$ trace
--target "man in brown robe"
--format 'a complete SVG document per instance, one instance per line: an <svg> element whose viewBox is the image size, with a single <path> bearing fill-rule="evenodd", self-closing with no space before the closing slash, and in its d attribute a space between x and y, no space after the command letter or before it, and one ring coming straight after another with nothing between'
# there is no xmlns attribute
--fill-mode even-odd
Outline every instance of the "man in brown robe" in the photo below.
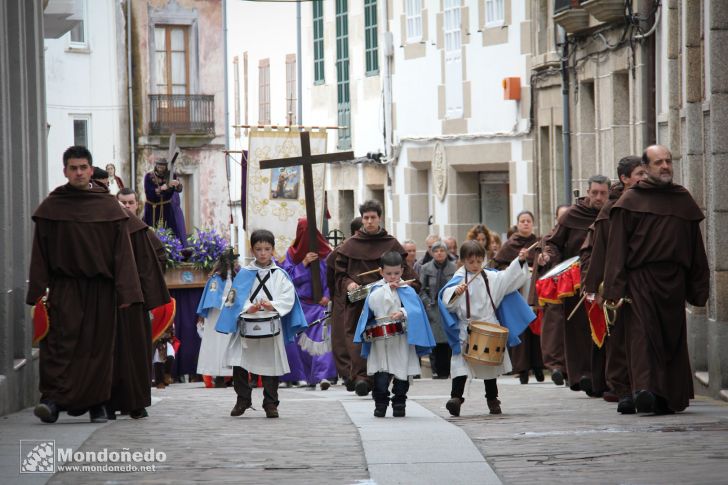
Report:
<svg viewBox="0 0 728 485"><path fill-rule="evenodd" d="M588 179L587 196L577 200L558 221L552 233L544 238L544 249L538 260L538 265L553 265L577 255L586 237L589 226L593 223L603 205L607 201L610 182L608 178L602 175L594 175ZM583 305L579 305L571 319L565 320L564 331L564 345L566 369L571 389L575 391L584 390L589 396L593 395L591 371L591 351L592 339L587 315ZM581 296L577 295L565 298L563 306L565 318L572 314Z"/></svg>
<svg viewBox="0 0 728 485"><path fill-rule="evenodd" d="M551 372L551 378L555 385L563 385L566 377L566 366L564 354L564 322L565 318L562 304L548 303L543 306L540 342L543 366ZM536 281L547 272L546 267L541 267L534 265L528 300L529 305L535 308L539 306L536 290ZM538 258L543 251L544 238L551 235L556 228L556 226L542 239L540 243L534 250L534 258ZM561 218L571 206L567 205L559 205L556 212L556 219Z"/></svg>
<svg viewBox="0 0 728 485"><path fill-rule="evenodd" d="M361 345L353 343L356 326L364 304L364 299L353 303L348 300L348 293L364 285L377 281L381 278L378 271L380 257L385 253L391 251L399 252L405 260L406 252L399 242L380 226L382 207L378 201L368 200L358 207L362 218L363 228L339 247L335 267L335 298L343 300L342 316L345 323L347 332L346 339L351 361L351 378L355 383L356 395L365 396L371 391L371 380L367 374L366 360L361 357ZM403 280L415 279L410 284L418 294L421 286L412 268L405 264ZM358 275L373 270L378 270L363 277Z"/></svg>
<svg viewBox="0 0 728 485"><path fill-rule="evenodd" d="M129 216L107 189L90 183L92 172L92 156L85 147L70 147L63 155L64 173L70 183L57 188L43 201L34 214L35 230L29 274L29 287L25 302L33 306L46 292L50 324L48 335L40 342L40 358L39 367L41 400L33 412L44 422L56 422L60 410L70 411L88 409L92 423L106 421L103 405L109 398L111 392L116 324L116 310L143 301L127 225Z"/></svg>
<svg viewBox="0 0 728 485"><path fill-rule="evenodd" d="M626 296L632 303L623 303L617 318L625 325L632 384L637 412L673 413L684 410L694 395L686 335L685 302L704 307L709 296L709 267L699 224L705 216L688 191L682 186L672 183L673 174L671 153L664 146L654 145L645 150L642 161L647 171L647 178L625 192L612 208L609 219L610 229L605 268L604 299L614 305ZM621 312L629 304L631 311Z"/></svg>
<svg viewBox="0 0 728 485"><path fill-rule="evenodd" d="M333 356L338 375L342 377L343 383L349 392L354 391L354 382L351 378L351 361L348 350L347 341L346 325L342 314L344 306L344 300L339 298L335 298L336 292L335 264L338 253L338 247L335 247L326 259L327 269L327 287L329 288L331 304L330 327L330 332ZM353 236L362 227L361 217L355 217L350 224L350 235Z"/></svg>
<svg viewBox="0 0 728 485"><path fill-rule="evenodd" d="M590 230L580 252L581 260L582 292L586 294L588 301L595 301L601 306L603 302L599 292L599 287L603 281L607 241L609 237L609 214L612 207L624 191L644 178L645 170L640 158L635 156L626 156L618 162L617 171L620 182L610 189L609 200L605 203ZM618 321L610 330L610 334L605 337L602 348L592 345L592 372L594 389L608 388L603 397L608 401L618 400L617 412L624 414L633 414L635 410L631 390L625 343L625 330L623 322ZM630 311L627 307L622 311Z"/></svg>
<svg viewBox="0 0 728 485"><path fill-rule="evenodd" d="M106 411L109 418L114 420L116 411L127 412L131 418L138 419L148 416L145 408L151 405L152 339L149 311L170 301L170 297L152 240L153 234L148 226L136 216L138 208L136 194L132 193L135 202L124 204L129 214L128 230L137 267L139 280L144 299L144 303L134 303L130 307L118 310L117 315L118 319L114 365L114 377L110 400L106 405ZM120 193L116 195L119 200L130 198Z"/></svg>

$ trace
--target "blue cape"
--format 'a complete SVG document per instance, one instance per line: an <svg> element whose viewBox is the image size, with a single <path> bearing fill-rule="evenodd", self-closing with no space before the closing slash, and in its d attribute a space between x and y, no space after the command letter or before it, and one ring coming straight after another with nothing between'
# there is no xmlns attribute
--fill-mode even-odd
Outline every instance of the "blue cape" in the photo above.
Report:
<svg viewBox="0 0 728 485"><path fill-rule="evenodd" d="M496 315L501 325L509 329L508 339L508 346L513 347L521 343L519 336L536 317L533 311L518 291L515 291L506 295L496 309ZM459 284L463 280L463 276L455 276L441 289L438 295L438 306L442 319L448 341L453 353L460 354L461 350L459 335L459 320L456 314L450 312L443 301L443 292L448 288Z"/></svg>
<svg viewBox="0 0 728 485"><path fill-rule="evenodd" d="M196 313L203 318L207 318L209 309L213 308L220 309L222 306L222 296L225 282L219 274L215 274L209 278L207 282L199 302ZM214 290L212 284L215 281Z"/></svg>
<svg viewBox="0 0 728 485"><path fill-rule="evenodd" d="M237 319L242 311L244 303L249 297L253 283L256 279L257 269L244 268L239 271L234 280L231 289L235 289L237 293L235 301L232 306L224 306L218 319L215 329L217 332L229 334L235 333L238 329ZM307 328L307 322L296 293L294 304L292 310L287 314L281 317L282 327L285 342L293 342L297 334ZM275 267L275 271L280 271L290 280L290 276L281 267Z"/></svg>
<svg viewBox="0 0 728 485"><path fill-rule="evenodd" d="M425 309L417 293L409 285L397 288L398 295L407 313L407 340L410 345L414 345L418 356L429 354L436 345ZM354 343L362 343L361 355L366 358L370 354L371 343L363 341L362 336L366 327L375 321L375 317L369 306L369 298L374 292L383 287L383 283L373 287L366 299L359 319L354 338Z"/></svg>

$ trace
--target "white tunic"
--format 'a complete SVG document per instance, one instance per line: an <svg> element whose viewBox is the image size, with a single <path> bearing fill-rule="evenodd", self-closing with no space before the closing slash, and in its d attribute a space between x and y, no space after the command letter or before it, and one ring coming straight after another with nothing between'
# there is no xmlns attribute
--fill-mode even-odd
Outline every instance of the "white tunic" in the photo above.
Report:
<svg viewBox="0 0 728 485"><path fill-rule="evenodd" d="M266 338L260 338L254 339L241 337L239 331L231 335L226 353L225 363L230 366L239 366L254 374L269 376L279 376L290 372L284 343L283 330L277 336ZM287 315L293 308L295 301L295 288L284 272L273 263L265 268L259 267L255 262L246 267L257 270L260 278L264 279L267 274L271 272L271 277L265 284L272 297L271 303L277 313L281 316ZM246 299L242 310L244 314L252 304L249 299L249 295L245 295ZM256 295L256 301L267 297L262 290ZM251 292L255 291L259 283L256 278L251 287Z"/></svg>
<svg viewBox="0 0 728 485"><path fill-rule="evenodd" d="M499 272L485 271L490 285L491 294L496 307L501 303L505 295L517 290L525 283L528 277L528 265L521 266L517 258L504 270ZM498 366L493 366L474 364L466 360L461 353L452 355L451 362L451 376L456 377L464 375L481 379L493 379L512 370L512 366L507 352L504 352L504 362ZM494 312L482 277L478 277L468 288L470 295L470 319L479 321L500 324ZM443 299L449 310L457 315L459 322L459 329L461 348L464 349L468 338L467 330L468 324L466 309L466 298L464 294L451 302L456 286L452 286L443 292ZM453 275L463 277L466 271L463 266ZM476 275L468 273L468 282Z"/></svg>
<svg viewBox="0 0 728 485"><path fill-rule="evenodd" d="M418 357L414 346L408 344L406 333L385 339L379 339L372 342L370 353L367 359L367 372L369 376L379 372L387 372L394 375L397 379L407 380L409 376L419 375L421 371ZM384 285L372 292L369 298L369 306L375 318L386 317L401 310L407 316L396 290L392 290L388 284Z"/></svg>
<svg viewBox="0 0 728 485"><path fill-rule="evenodd" d="M215 327L223 304L232 285L232 278L229 276L225 281L220 308L212 308L208 310L208 316L204 320L204 331L198 359L197 373L202 375L219 376L232 376L232 368L224 364L225 351L230 340L229 335L215 331Z"/></svg>

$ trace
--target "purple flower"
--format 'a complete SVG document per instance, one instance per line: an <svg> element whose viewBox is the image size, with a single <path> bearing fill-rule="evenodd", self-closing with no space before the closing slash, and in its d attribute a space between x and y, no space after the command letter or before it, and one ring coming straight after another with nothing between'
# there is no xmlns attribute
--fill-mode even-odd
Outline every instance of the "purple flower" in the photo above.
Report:
<svg viewBox="0 0 728 485"><path fill-rule="evenodd" d="M213 229L206 231L195 227L195 233L188 237L188 246L192 253L189 260L195 264L195 267L207 270L212 269L213 265L228 246L228 241Z"/></svg>
<svg viewBox="0 0 728 485"><path fill-rule="evenodd" d="M155 227L154 230L157 236L163 244L167 258L167 267L174 267L184 260L182 253L183 246L172 230L168 228L159 227Z"/></svg>

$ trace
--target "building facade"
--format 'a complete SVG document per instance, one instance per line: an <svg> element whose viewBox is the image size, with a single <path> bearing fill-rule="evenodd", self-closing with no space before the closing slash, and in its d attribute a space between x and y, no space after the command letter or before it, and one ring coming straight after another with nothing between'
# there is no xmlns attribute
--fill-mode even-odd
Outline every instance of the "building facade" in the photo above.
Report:
<svg viewBox="0 0 728 485"><path fill-rule="evenodd" d="M491 231L505 235L520 210L534 208L536 202L530 120L531 95L527 61L531 51L529 32L530 12L524 0L402 0L391 2L390 19L393 64L392 75L392 119L394 151L387 194L391 201L391 223L398 237L422 244L428 233L453 236L461 243L472 224L485 223Z"/></svg>
<svg viewBox="0 0 728 485"><path fill-rule="evenodd" d="M176 163L176 172L184 187L180 196L188 234L194 232L194 228L215 229L229 237L230 203L225 151L226 113L224 31L222 1L186 0L131 0L132 93L134 142L133 169L140 193L144 199L142 183L144 175L151 170L157 159L168 158L170 135L175 134L180 153Z"/></svg>
<svg viewBox="0 0 728 485"><path fill-rule="evenodd" d="M73 2L29 2L22 0L11 0L0 3L0 150L2 154L2 198L0 215L2 270L2 287L0 293L0 416L36 403L38 396L38 350L32 348L32 328L29 308L25 303L33 230L31 215L48 191L46 140L47 135L44 63L44 38L58 38L70 30L78 21L77 10Z"/></svg>
<svg viewBox="0 0 728 485"><path fill-rule="evenodd" d="M121 2L117 0L77 0L81 19L71 31L56 39L46 39L45 50L48 133L49 190L66 183L61 168L62 153L71 145L84 145L93 153L95 165L104 168L109 162L115 165L117 173L128 186L130 181L129 162L129 144L126 61L126 26Z"/></svg>

